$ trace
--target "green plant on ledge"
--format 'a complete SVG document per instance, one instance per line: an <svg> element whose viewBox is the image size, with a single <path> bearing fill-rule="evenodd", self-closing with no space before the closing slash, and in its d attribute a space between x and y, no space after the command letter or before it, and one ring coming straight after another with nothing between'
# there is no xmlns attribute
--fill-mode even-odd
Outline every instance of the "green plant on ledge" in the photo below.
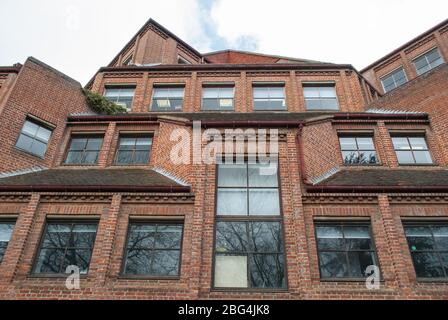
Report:
<svg viewBox="0 0 448 320"><path fill-rule="evenodd" d="M88 105L96 112L100 114L113 115L119 114L128 112L126 108L108 100L108 99L103 96L99 94L86 89L82 90L86 98Z"/></svg>

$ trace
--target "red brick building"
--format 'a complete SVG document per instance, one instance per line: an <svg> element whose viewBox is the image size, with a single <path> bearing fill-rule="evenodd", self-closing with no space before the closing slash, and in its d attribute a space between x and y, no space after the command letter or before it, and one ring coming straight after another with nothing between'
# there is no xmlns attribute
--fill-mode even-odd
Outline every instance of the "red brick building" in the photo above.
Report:
<svg viewBox="0 0 448 320"><path fill-rule="evenodd" d="M96 114L88 106L79 83L32 57L22 65L0 68L0 262L0 299L221 299L230 298L303 299L448 299L448 121L447 94L448 24L447 20L358 73L354 66L231 50L202 54L154 21L150 19L108 65L99 70L86 87L129 109L127 113L115 115ZM72 266L81 273L79 289L66 287L66 281ZM218 146L225 149L232 162L222 161ZM269 167L262 156L265 146ZM206 153L214 161L204 161Z"/></svg>

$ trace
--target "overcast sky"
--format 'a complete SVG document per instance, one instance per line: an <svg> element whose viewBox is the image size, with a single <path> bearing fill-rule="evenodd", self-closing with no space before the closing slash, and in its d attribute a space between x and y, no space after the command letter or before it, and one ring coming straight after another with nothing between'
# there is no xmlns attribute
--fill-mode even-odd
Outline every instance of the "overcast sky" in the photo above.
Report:
<svg viewBox="0 0 448 320"><path fill-rule="evenodd" d="M33 56L52 66L85 84L100 66L107 65L118 52L150 17L157 21L201 52L215 51L231 48L337 63L349 63L360 69L448 17L448 1L444 0L298 0L116 0L0 0L0 65L10 65L17 62L24 62L28 56Z"/></svg>

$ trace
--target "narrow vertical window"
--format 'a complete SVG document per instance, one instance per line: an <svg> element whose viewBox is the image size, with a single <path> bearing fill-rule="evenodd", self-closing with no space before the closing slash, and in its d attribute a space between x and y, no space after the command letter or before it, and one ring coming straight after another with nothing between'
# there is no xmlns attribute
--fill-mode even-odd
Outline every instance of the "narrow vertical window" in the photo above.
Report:
<svg viewBox="0 0 448 320"><path fill-rule="evenodd" d="M8 246L9 242L11 238L15 223L14 222L4 221L0 221L0 263L2 262L5 252Z"/></svg>
<svg viewBox="0 0 448 320"><path fill-rule="evenodd" d="M21 131L20 135L16 143L16 147L27 152L37 156L43 158L47 149L47 147L52 131L50 128L34 120L27 119L24 124Z"/></svg>

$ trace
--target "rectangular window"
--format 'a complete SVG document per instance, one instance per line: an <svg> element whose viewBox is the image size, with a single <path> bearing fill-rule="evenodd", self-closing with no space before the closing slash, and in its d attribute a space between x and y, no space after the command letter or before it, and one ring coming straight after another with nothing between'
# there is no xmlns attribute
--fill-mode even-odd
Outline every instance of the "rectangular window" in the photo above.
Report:
<svg viewBox="0 0 448 320"><path fill-rule="evenodd" d="M152 136L148 135L120 135L118 148L115 163L120 165L141 164L148 164L149 160L151 147L152 143Z"/></svg>
<svg viewBox="0 0 448 320"><path fill-rule="evenodd" d="M16 143L16 147L27 152L37 156L43 158L47 149L47 147L52 131L50 128L41 124L34 120L27 119L24 124L18 139Z"/></svg>
<svg viewBox="0 0 448 320"><path fill-rule="evenodd" d="M14 222L4 221L0 221L0 264L2 261L9 242L11 238L15 223Z"/></svg>
<svg viewBox="0 0 448 320"><path fill-rule="evenodd" d="M419 75L423 74L440 65L444 62L444 61L438 49L439 48L435 48L424 54L413 60L414 65L416 69L417 74Z"/></svg>
<svg viewBox="0 0 448 320"><path fill-rule="evenodd" d="M424 137L420 136L392 136L392 140L394 148L399 164L405 164L403 165L414 164L432 164L433 162L426 142Z"/></svg>
<svg viewBox="0 0 448 320"><path fill-rule="evenodd" d="M407 82L407 78L404 70L401 66L400 68L385 76L381 78L381 82L383 86L384 92L388 92L402 85Z"/></svg>
<svg viewBox="0 0 448 320"><path fill-rule="evenodd" d="M285 260L283 239L282 222L280 214L277 169L277 164L244 163L244 164L218 164L216 232L215 237L214 287L219 288L282 288L286 287L285 268Z"/></svg>
<svg viewBox="0 0 448 320"><path fill-rule="evenodd" d="M154 87L153 99L152 100L151 111L159 111L163 112L168 111L181 111L182 109L184 93L184 87L168 87L162 86L160 87Z"/></svg>
<svg viewBox="0 0 448 320"><path fill-rule="evenodd" d="M126 108L128 110L126 111L131 111L135 88L136 87L120 86L109 86L111 87L106 87L104 95L108 100Z"/></svg>
<svg viewBox="0 0 448 320"><path fill-rule="evenodd" d="M303 83L303 89L304 93L305 103L306 110L338 110L339 108L336 92L334 84L311 84Z"/></svg>
<svg viewBox="0 0 448 320"><path fill-rule="evenodd" d="M178 56L178 58L177 63L180 64L191 64L190 61L189 61L181 56Z"/></svg>
<svg viewBox="0 0 448 320"><path fill-rule="evenodd" d="M66 157L65 164L86 165L92 165L97 163L98 157L102 146L103 138L99 136L76 136L71 138L70 146Z"/></svg>
<svg viewBox="0 0 448 320"><path fill-rule="evenodd" d="M371 239L371 233L369 224L358 223L330 223L326 224L322 223L316 223L316 238L321 279L344 278L365 278L367 266L374 265L378 266L373 243Z"/></svg>
<svg viewBox="0 0 448 320"><path fill-rule="evenodd" d="M339 139L343 160L345 165L373 165L378 164L378 160L375 148L372 137L366 136L348 136L344 135L339 137Z"/></svg>
<svg viewBox="0 0 448 320"><path fill-rule="evenodd" d="M407 223L404 226L406 236L417 277L420 278L448 278L448 223L432 223L427 224L417 223Z"/></svg>
<svg viewBox="0 0 448 320"><path fill-rule="evenodd" d="M97 222L80 221L78 222L47 222L41 244L34 267L34 273L39 274L64 274L67 267L73 265L78 267L81 274L87 274L93 249L97 228Z"/></svg>
<svg viewBox="0 0 448 320"><path fill-rule="evenodd" d="M180 268L181 247L183 228L183 224L177 223L164 223L132 222L129 227L127 246L123 273L128 275L145 276L178 276Z"/></svg>
<svg viewBox="0 0 448 320"><path fill-rule="evenodd" d="M234 101L234 86L204 86L202 91L203 95L202 100L202 110L209 111L213 110L214 111L231 111L235 108L233 107Z"/></svg>
<svg viewBox="0 0 448 320"><path fill-rule="evenodd" d="M285 95L284 85L260 85L256 84L253 88L254 110L258 111L269 110L287 110Z"/></svg>

